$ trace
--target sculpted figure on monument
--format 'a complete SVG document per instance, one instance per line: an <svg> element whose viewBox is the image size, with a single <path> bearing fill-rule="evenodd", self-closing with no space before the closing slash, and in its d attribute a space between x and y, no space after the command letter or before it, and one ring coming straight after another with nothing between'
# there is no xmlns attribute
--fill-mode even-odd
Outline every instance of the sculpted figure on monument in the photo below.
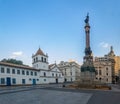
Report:
<svg viewBox="0 0 120 104"><path fill-rule="evenodd" d="M88 12L85 20L85 23L88 23L89 21L89 14Z"/></svg>

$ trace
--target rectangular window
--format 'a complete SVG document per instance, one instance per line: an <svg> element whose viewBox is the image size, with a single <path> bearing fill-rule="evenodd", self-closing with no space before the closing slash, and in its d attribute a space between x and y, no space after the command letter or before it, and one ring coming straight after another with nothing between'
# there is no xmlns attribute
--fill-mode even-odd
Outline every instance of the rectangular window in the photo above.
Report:
<svg viewBox="0 0 120 104"><path fill-rule="evenodd" d="M22 79L22 84L25 84L25 79Z"/></svg>
<svg viewBox="0 0 120 104"><path fill-rule="evenodd" d="M3 66L1 69L1 73L4 73L5 71Z"/></svg>
<svg viewBox="0 0 120 104"><path fill-rule="evenodd" d="M58 76L56 73L56 78Z"/></svg>
<svg viewBox="0 0 120 104"><path fill-rule="evenodd" d="M17 74L20 74L20 70L17 70Z"/></svg>
<svg viewBox="0 0 120 104"><path fill-rule="evenodd" d="M66 73L66 68L65 71Z"/></svg>
<svg viewBox="0 0 120 104"><path fill-rule="evenodd" d="M99 75L102 75L102 73L100 69L99 71Z"/></svg>
<svg viewBox="0 0 120 104"><path fill-rule="evenodd" d="M16 79L14 77L12 80L13 85L14 84L16 84Z"/></svg>
<svg viewBox="0 0 120 104"><path fill-rule="evenodd" d="M1 84L5 84L5 78L1 78Z"/></svg>
<svg viewBox="0 0 120 104"><path fill-rule="evenodd" d="M15 69L12 69L12 74L15 74Z"/></svg>
<svg viewBox="0 0 120 104"><path fill-rule="evenodd" d="M25 75L25 71L23 69L22 71L22 75Z"/></svg>
<svg viewBox="0 0 120 104"><path fill-rule="evenodd" d="M26 71L26 75L29 75L29 71Z"/></svg>
<svg viewBox="0 0 120 104"><path fill-rule="evenodd" d="M44 77L46 77L46 73L44 71Z"/></svg>
<svg viewBox="0 0 120 104"><path fill-rule="evenodd" d="M37 72L34 72L34 75L37 76Z"/></svg>
<svg viewBox="0 0 120 104"><path fill-rule="evenodd" d="M106 68L106 71L108 71L108 68Z"/></svg>
<svg viewBox="0 0 120 104"><path fill-rule="evenodd" d="M54 73L52 73L53 78L54 77Z"/></svg>
<svg viewBox="0 0 120 104"><path fill-rule="evenodd" d="M7 68L7 73L10 73L10 68Z"/></svg>
<svg viewBox="0 0 120 104"><path fill-rule="evenodd" d="M98 70L97 71L96 69L95 74L98 75Z"/></svg>
<svg viewBox="0 0 120 104"><path fill-rule="evenodd" d="M33 77L33 72L31 70L31 74Z"/></svg>

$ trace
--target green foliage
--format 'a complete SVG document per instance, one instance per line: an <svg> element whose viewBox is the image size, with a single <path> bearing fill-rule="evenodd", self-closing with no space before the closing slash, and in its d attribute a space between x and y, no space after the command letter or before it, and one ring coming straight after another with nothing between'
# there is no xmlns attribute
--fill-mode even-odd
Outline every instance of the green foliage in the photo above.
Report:
<svg viewBox="0 0 120 104"><path fill-rule="evenodd" d="M11 59L4 59L0 61L2 62L13 63L14 64L23 65L23 62L21 60Z"/></svg>

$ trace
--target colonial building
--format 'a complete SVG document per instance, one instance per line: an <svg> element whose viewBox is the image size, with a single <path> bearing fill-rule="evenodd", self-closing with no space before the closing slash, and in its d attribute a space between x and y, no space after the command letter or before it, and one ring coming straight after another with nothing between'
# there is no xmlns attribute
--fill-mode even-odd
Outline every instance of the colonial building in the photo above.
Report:
<svg viewBox="0 0 120 104"><path fill-rule="evenodd" d="M76 61L66 62L62 61L57 65L58 67L62 72L64 76L64 82L72 82L77 80L80 76L80 65L75 62Z"/></svg>
<svg viewBox="0 0 120 104"><path fill-rule="evenodd" d="M28 66L24 65L18 65L9 63L1 62L0 63L0 85L9 85L7 86L14 85L25 85L27 84L32 85L50 83L62 83L64 81L64 77L62 73L59 69L56 64L49 65L48 62L48 55L45 55L41 49L39 48L35 55L32 55L32 57L33 63L32 61L33 67Z"/></svg>
<svg viewBox="0 0 120 104"><path fill-rule="evenodd" d="M20 65L12 64L10 63L0 62L0 85L8 85L6 86L15 85L19 85L23 84L21 85L30 84L34 84L32 85L36 84L39 84L41 81L41 79L39 79L39 70L32 67Z"/></svg>
<svg viewBox="0 0 120 104"><path fill-rule="evenodd" d="M104 83L110 83L115 82L115 62L114 58L115 56L112 46L111 47L110 52L106 55L103 57L95 57L94 64L96 71L96 80L98 80Z"/></svg>

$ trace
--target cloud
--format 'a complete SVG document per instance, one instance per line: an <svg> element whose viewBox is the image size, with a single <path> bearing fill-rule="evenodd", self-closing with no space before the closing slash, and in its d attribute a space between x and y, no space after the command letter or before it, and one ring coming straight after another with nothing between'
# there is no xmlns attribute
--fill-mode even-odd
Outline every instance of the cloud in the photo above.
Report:
<svg viewBox="0 0 120 104"><path fill-rule="evenodd" d="M18 56L20 56L24 53L21 51L17 52L13 52L12 54Z"/></svg>
<svg viewBox="0 0 120 104"><path fill-rule="evenodd" d="M100 47L107 48L110 46L109 43L101 42L99 45Z"/></svg>
<svg viewBox="0 0 120 104"><path fill-rule="evenodd" d="M15 58L20 57L24 54L23 53L22 51L18 51L16 52L12 52L12 56L11 54L10 58Z"/></svg>

